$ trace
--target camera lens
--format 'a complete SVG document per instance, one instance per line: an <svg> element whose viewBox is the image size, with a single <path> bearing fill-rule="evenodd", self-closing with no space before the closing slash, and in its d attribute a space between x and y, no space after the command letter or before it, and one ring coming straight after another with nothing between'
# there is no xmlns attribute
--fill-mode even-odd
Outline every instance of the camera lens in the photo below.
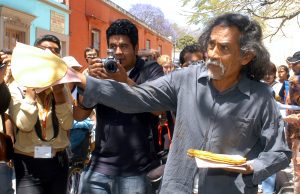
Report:
<svg viewBox="0 0 300 194"><path fill-rule="evenodd" d="M107 72L115 73L116 72L118 68L117 66L117 62L113 59L109 59L105 60L104 64L104 68L105 68Z"/></svg>

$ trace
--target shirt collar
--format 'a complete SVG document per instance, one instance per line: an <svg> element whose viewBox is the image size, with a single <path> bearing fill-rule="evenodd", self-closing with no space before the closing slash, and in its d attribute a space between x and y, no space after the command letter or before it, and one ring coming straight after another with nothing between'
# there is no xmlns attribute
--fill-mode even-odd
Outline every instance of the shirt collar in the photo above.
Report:
<svg viewBox="0 0 300 194"><path fill-rule="evenodd" d="M248 79L245 73L242 73L241 76L241 78L237 86L239 90L243 93L248 96L250 96L251 91L250 93L251 86L250 88L251 79L250 81L249 77Z"/></svg>
<svg viewBox="0 0 300 194"><path fill-rule="evenodd" d="M128 77L130 73L134 68L134 67L132 68L126 72L127 74Z"/></svg>
<svg viewBox="0 0 300 194"><path fill-rule="evenodd" d="M203 64L199 66L198 70L200 71L198 78L198 81L200 81L200 79L204 78L208 78L208 75L207 68L204 63Z"/></svg>
<svg viewBox="0 0 300 194"><path fill-rule="evenodd" d="M144 60L140 59L142 58L137 57L136 60L136 62L133 68L130 70L129 71L127 75L130 77L128 78L133 78L139 70L143 67L144 63Z"/></svg>

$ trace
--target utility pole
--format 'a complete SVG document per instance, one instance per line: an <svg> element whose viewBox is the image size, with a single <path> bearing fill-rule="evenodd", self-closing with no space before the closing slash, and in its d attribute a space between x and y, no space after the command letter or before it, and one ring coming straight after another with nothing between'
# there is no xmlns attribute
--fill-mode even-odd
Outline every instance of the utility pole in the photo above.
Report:
<svg viewBox="0 0 300 194"><path fill-rule="evenodd" d="M173 63L175 60L175 55L176 45L176 41L175 37L169 36L168 35L168 39L173 43Z"/></svg>

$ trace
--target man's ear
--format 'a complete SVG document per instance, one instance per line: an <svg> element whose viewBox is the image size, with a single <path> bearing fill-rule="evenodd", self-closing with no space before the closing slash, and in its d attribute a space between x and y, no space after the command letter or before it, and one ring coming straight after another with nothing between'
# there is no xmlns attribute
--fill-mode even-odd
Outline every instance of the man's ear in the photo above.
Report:
<svg viewBox="0 0 300 194"><path fill-rule="evenodd" d="M139 55L138 54L139 47L138 44L136 45L134 51L135 49L135 55Z"/></svg>
<svg viewBox="0 0 300 194"><path fill-rule="evenodd" d="M241 60L242 64L243 65L247 65L255 56L256 55L252 52L251 51L247 51L242 57L242 62Z"/></svg>

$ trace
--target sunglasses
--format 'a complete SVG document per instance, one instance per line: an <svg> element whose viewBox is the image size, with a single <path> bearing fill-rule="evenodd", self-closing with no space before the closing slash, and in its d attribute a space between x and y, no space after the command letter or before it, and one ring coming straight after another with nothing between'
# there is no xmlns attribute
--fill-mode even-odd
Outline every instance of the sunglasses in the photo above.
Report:
<svg viewBox="0 0 300 194"><path fill-rule="evenodd" d="M38 46L38 48L45 50L45 49L49 49L52 53L59 54L60 54L60 49L56 47L52 47Z"/></svg>

